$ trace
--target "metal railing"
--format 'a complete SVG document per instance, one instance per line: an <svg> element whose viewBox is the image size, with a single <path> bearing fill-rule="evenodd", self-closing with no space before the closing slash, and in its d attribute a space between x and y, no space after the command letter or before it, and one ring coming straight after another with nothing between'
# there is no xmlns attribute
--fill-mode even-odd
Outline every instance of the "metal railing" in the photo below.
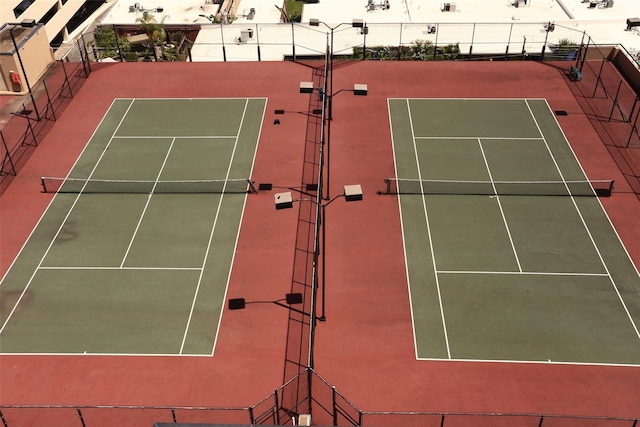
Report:
<svg viewBox="0 0 640 427"><path fill-rule="evenodd" d="M65 56L53 63L44 76L39 82L30 87L31 94L23 96L24 100L19 98L17 103L11 112L11 116L0 130L0 158L2 162L0 172L0 193L5 190L38 145L44 138L54 123L70 102L91 72L91 64L88 58L84 43L81 38L67 51Z"/></svg>
<svg viewBox="0 0 640 427"><path fill-rule="evenodd" d="M337 426L440 427L476 426L507 427L639 427L640 418L555 415L549 414L485 413L455 412L396 412L364 411L358 408L341 394L330 383L311 368L307 368L257 403L248 407L225 408L172 406L85 406L25 405L0 405L0 420L4 427L28 425L63 425L69 427L91 427L105 425L153 425L157 423L188 423L274 425L298 425L300 415L310 415L313 425ZM301 383L307 385L312 393L301 397L291 405L283 404L292 388L297 390Z"/></svg>

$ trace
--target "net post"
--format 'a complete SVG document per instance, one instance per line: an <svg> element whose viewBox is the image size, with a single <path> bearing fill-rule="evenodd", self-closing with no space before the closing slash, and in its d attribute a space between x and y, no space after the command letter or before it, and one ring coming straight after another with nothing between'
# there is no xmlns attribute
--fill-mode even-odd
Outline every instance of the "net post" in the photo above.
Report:
<svg viewBox="0 0 640 427"><path fill-rule="evenodd" d="M249 187L249 191L250 193L257 194L258 192L255 186L253 181L251 179L247 179L247 182Z"/></svg>
<svg viewBox="0 0 640 427"><path fill-rule="evenodd" d="M47 193L47 189L44 176L40 178L41 185L43 189L42 191L43 193Z"/></svg>
<svg viewBox="0 0 640 427"><path fill-rule="evenodd" d="M609 184L608 191L609 196L611 196L613 192L614 184L615 180L611 180Z"/></svg>
<svg viewBox="0 0 640 427"><path fill-rule="evenodd" d="M383 180L386 184L386 193L389 194L390 194L391 181L392 180L387 178Z"/></svg>

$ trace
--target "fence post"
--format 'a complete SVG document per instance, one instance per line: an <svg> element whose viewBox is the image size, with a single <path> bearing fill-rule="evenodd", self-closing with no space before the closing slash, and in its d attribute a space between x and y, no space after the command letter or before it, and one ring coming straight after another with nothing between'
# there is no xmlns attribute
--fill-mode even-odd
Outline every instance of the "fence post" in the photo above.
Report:
<svg viewBox="0 0 640 427"><path fill-rule="evenodd" d="M261 52L259 38L259 29L258 24L255 24L255 30L254 32L256 36L257 52L258 61L260 62L261 60Z"/></svg>
<svg viewBox="0 0 640 427"><path fill-rule="evenodd" d="M333 425L336 426L338 425L337 421L337 409L336 394L336 390L335 386L332 386L332 398L333 418Z"/></svg>
<svg viewBox="0 0 640 427"><path fill-rule="evenodd" d="M83 427L86 427L86 425L83 418L80 407L76 407L77 412L80 420Z"/></svg>
<svg viewBox="0 0 640 427"><path fill-rule="evenodd" d="M548 40L549 31L548 27L544 30L546 31L545 38L542 48L541 53L540 62L544 62L544 57Z"/></svg>
<svg viewBox="0 0 640 427"><path fill-rule="evenodd" d="M398 51L397 60L400 60L401 58L402 40L402 34L403 24L398 24L400 25L399 38Z"/></svg>
<svg viewBox="0 0 640 427"><path fill-rule="evenodd" d="M115 24L112 25L113 29L115 38L116 46L118 51L119 57L121 62L124 62L124 59L121 48L120 48L118 35Z"/></svg>
<svg viewBox="0 0 640 427"><path fill-rule="evenodd" d="M640 109L639 109L636 114L636 118L635 122L631 127L630 133L626 144L626 148L629 148L633 135L634 132L638 133L638 122L640 119Z"/></svg>
<svg viewBox="0 0 640 427"><path fill-rule="evenodd" d="M6 173L15 176L17 175L16 169L8 147L5 140L4 135L0 129L0 138L2 141L3 146L5 150L5 155L2 161L2 167L0 170L0 176ZM5 173L4 167L8 160L11 170ZM0 412L0 417L2 415Z"/></svg>
<svg viewBox="0 0 640 427"><path fill-rule="evenodd" d="M307 394L309 404L308 405L308 414L312 415L312 405L313 401L312 388L312 379L313 371L311 368L307 368L308 382L308 396ZM311 319L311 323L315 321L315 319Z"/></svg>
<svg viewBox="0 0 640 427"><path fill-rule="evenodd" d="M619 106L618 102L618 98L619 94L622 84L622 80L620 80L619 83L615 96L613 100L612 105L610 112L610 114L608 119L609 123L612 119L613 113L615 109L616 106ZM625 122L624 113L619 109L620 111Z"/></svg>
<svg viewBox="0 0 640 427"><path fill-rule="evenodd" d="M80 34L80 40L75 42L78 48L85 75L85 77L88 77L90 73L90 63L87 50L86 49L86 44L84 38L84 34ZM88 65L89 69L86 69Z"/></svg>
<svg viewBox="0 0 640 427"><path fill-rule="evenodd" d="M292 22L291 21L292 40L292 59L295 63L296 60L295 45L295 38L294 23Z"/></svg>
<svg viewBox="0 0 640 427"><path fill-rule="evenodd" d="M601 81L602 70L603 70L605 62L606 62L606 58L603 58L602 63L601 61L600 69L597 76L596 80L596 84L594 88L594 92L593 93L592 98L595 98L597 90L598 85ZM608 98L608 93L607 95L606 89L603 84L604 94L605 92L605 98Z"/></svg>
<svg viewBox="0 0 640 427"><path fill-rule="evenodd" d="M510 26L509 34L505 52L505 60L508 60L508 55L510 43L511 38L513 29L513 23L511 23Z"/></svg>
<svg viewBox="0 0 640 427"><path fill-rule="evenodd" d="M280 411L278 397L278 389L275 389L274 391L275 411L275 422L278 426L280 423Z"/></svg>
<svg viewBox="0 0 640 427"><path fill-rule="evenodd" d="M469 50L468 60L472 60L471 59L473 48L473 44L475 39L475 35L476 23L473 23L472 31L471 42L469 49Z"/></svg>

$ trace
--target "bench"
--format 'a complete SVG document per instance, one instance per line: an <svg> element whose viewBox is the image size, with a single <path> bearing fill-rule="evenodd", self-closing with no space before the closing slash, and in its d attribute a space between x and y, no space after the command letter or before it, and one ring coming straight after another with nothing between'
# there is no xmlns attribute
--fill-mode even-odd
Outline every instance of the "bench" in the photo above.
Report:
<svg viewBox="0 0 640 427"><path fill-rule="evenodd" d="M581 71L576 67L572 66L570 69L569 73L569 77L572 81L577 82L581 81L583 76L582 75Z"/></svg>

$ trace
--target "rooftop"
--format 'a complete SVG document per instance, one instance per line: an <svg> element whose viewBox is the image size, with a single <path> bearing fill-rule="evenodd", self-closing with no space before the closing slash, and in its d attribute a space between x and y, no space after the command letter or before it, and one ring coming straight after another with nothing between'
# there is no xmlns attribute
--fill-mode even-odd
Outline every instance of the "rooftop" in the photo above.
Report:
<svg viewBox="0 0 640 427"><path fill-rule="evenodd" d="M640 28L627 29L626 19L640 16L640 3L636 0L591 1L587 0L517 0L514 4L508 0L460 0L445 4L438 0L387 0L322 0L304 5L301 25L306 26L311 19L317 19L323 24L319 29L293 32L289 25L281 22L279 7L271 1L239 0L235 5L237 18L229 25L212 24L207 17L218 13L227 4L214 4L209 0L188 0L177 2L158 0L148 5L118 0L102 19L101 24L134 24L146 12L165 24L201 24L202 28L192 51L193 61L246 60L281 60L292 53L291 45L295 44L299 55L321 53L326 42L326 33L337 29L335 53L359 45L393 45L410 43L417 39L433 41L442 44L459 43L463 52L472 44L475 53L484 48L488 52L504 51L505 44L515 43L509 51L516 51L516 44L529 51L538 51L547 38L550 44L566 38L579 43L584 32L597 44L620 44L632 52L640 51ZM355 19L362 20L370 29L364 41L362 31L349 30L346 25ZM556 23L556 32L547 34L543 25L550 22ZM439 31L430 33L419 24L437 25ZM256 53L256 43L261 45L260 59ZM240 33L250 29L251 37ZM488 44L479 47L478 41ZM221 52L223 44L228 52Z"/></svg>

